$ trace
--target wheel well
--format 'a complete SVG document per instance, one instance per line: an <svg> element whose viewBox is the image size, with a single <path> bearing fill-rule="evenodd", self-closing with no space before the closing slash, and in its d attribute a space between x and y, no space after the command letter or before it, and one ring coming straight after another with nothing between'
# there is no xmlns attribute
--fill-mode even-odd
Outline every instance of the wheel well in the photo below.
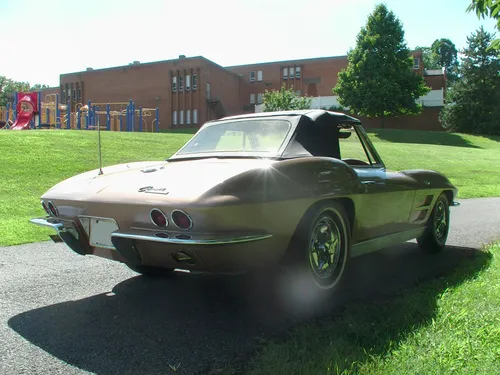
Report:
<svg viewBox="0 0 500 375"><path fill-rule="evenodd" d="M451 206L453 202L453 193L451 191L447 190L443 191L443 193L447 198L449 205Z"/></svg>

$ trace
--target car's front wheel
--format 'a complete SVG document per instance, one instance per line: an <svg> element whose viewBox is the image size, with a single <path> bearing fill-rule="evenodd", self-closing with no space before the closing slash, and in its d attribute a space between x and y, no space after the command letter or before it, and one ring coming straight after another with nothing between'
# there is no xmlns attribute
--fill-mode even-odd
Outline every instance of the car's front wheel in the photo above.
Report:
<svg viewBox="0 0 500 375"><path fill-rule="evenodd" d="M126 264L128 268L129 268L135 272L147 277L154 278L161 278L170 276L174 269L158 267L151 266L137 265Z"/></svg>
<svg viewBox="0 0 500 375"><path fill-rule="evenodd" d="M438 197L428 221L424 232L422 236L417 238L417 242L420 248L423 252L433 254L441 252L444 248L447 240L450 224L450 212L448 199L444 193Z"/></svg>

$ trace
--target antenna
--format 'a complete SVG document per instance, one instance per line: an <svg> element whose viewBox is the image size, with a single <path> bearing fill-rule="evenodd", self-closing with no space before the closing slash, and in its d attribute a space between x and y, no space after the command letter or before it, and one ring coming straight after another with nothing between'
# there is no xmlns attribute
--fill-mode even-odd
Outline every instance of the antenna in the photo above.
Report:
<svg viewBox="0 0 500 375"><path fill-rule="evenodd" d="M99 167L99 171L98 175L102 175L103 174L102 167L102 163L101 144L100 125L99 116L97 116L97 120L98 136L98 149ZM94 106L94 116L96 115L95 108Z"/></svg>

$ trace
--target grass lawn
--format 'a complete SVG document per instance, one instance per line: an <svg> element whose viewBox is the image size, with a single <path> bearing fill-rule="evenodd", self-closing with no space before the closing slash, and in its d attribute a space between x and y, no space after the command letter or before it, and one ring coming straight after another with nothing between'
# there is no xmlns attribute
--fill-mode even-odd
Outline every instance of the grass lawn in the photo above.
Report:
<svg viewBox="0 0 500 375"><path fill-rule="evenodd" d="M297 375L336 374L396 375L407 374L417 375L472 374L497 375L500 365L500 260L500 242L471 259L464 261L454 273L403 292L396 299L349 306L340 316L317 324L307 324L295 329L285 341L267 343L247 365L246 375L291 374ZM229 367L225 373L235 373Z"/></svg>
<svg viewBox="0 0 500 375"><path fill-rule="evenodd" d="M73 175L97 168L97 132L81 131L54 130L52 131L0 131L1 178L0 183L0 246L45 240L50 230L37 227L28 223L29 218L45 215L38 201L42 193L58 182ZM459 189L459 198L496 196L500 196L500 174L497 169L500 164L500 138L495 139L457 134L390 130L374 130L369 133L388 168L393 170L423 168L437 170L446 174ZM148 133L102 132L103 164L108 165L125 162L145 160L159 160L167 158L188 140L193 134L189 130L158 134Z"/></svg>

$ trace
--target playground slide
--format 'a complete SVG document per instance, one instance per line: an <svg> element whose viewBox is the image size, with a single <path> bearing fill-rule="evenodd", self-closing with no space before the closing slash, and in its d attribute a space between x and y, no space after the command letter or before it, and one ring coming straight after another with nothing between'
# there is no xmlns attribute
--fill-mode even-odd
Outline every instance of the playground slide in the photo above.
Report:
<svg viewBox="0 0 500 375"><path fill-rule="evenodd" d="M27 112L21 111L15 121L10 128L12 130L25 130L30 129L30 122L34 115L34 113L32 112Z"/></svg>

